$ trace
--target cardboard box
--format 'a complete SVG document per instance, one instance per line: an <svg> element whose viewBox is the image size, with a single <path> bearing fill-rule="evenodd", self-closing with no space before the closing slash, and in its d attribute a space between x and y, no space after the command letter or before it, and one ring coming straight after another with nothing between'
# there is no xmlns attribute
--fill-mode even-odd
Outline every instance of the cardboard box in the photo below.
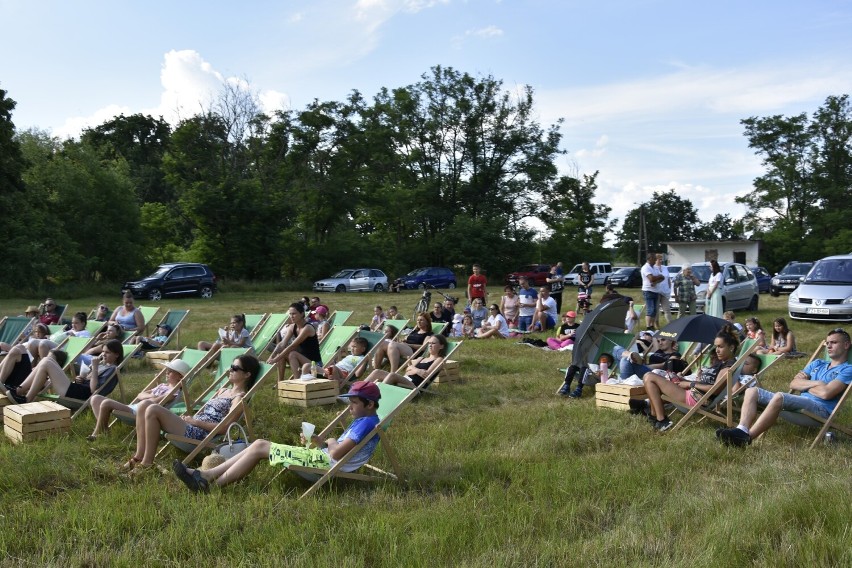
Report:
<svg viewBox="0 0 852 568"><path fill-rule="evenodd" d="M71 410L52 401L39 401L24 404L7 406L4 410L4 433L15 443L26 442L43 438L54 434L70 432L71 423Z"/></svg>
<svg viewBox="0 0 852 568"><path fill-rule="evenodd" d="M326 379L313 379L309 380L293 379L278 382L279 402L290 405L304 407L334 404L340 393L337 381Z"/></svg>
<svg viewBox="0 0 852 568"><path fill-rule="evenodd" d="M644 386L597 384L595 387L595 396L596 406L615 409L623 411L629 410L629 399L641 400L647 398Z"/></svg>

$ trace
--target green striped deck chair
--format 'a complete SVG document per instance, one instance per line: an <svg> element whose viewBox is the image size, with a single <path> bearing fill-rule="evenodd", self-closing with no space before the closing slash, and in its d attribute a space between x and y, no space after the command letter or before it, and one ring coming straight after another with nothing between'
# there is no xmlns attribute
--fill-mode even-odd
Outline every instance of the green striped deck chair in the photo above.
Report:
<svg viewBox="0 0 852 568"><path fill-rule="evenodd" d="M288 314L272 313L256 328L252 341L253 347L256 354L260 357L269 347L272 343L272 341L289 318Z"/></svg>
<svg viewBox="0 0 852 568"><path fill-rule="evenodd" d="M328 322L330 327L337 325L341 326L346 324L353 314L355 312L351 311L335 310L329 318Z"/></svg>
<svg viewBox="0 0 852 568"><path fill-rule="evenodd" d="M323 364L334 359L339 352L346 349L351 339L359 330L359 326L352 326L336 325L328 332L320 343L320 351Z"/></svg>
<svg viewBox="0 0 852 568"><path fill-rule="evenodd" d="M159 350L163 350L167 348L174 338L175 342L175 345L179 345L179 336L182 325L191 311L187 309L169 309L157 324L158 328L161 325L168 325L172 330L166 342L157 349Z"/></svg>
<svg viewBox="0 0 852 568"><path fill-rule="evenodd" d="M158 306L139 306L138 310L139 309L142 314L144 322L144 334L147 335L149 334L149 325L161 308Z"/></svg>
<svg viewBox="0 0 852 568"><path fill-rule="evenodd" d="M250 339L253 340L258 330L260 325L264 322L268 315L267 313L262 313L260 314L243 314L245 318L245 328L249 331L250 335Z"/></svg>

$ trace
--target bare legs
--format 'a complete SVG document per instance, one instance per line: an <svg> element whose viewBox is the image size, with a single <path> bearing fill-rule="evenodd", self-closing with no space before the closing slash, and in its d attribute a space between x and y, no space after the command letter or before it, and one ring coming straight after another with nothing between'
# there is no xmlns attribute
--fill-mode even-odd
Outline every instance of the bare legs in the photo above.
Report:
<svg viewBox="0 0 852 568"><path fill-rule="evenodd" d="M143 465L149 465L153 462L160 439L161 431L168 433L182 435L185 431L186 425L182 418L173 414L170 410L151 401L143 401L137 406L136 421L137 448L132 460L139 462Z"/></svg>
<svg viewBox="0 0 852 568"><path fill-rule="evenodd" d="M652 412L657 420L664 420L666 417L662 395L664 394L682 405L686 405L686 390L680 386L653 372L649 372L644 375L643 380L647 396L650 401Z"/></svg>
<svg viewBox="0 0 852 568"><path fill-rule="evenodd" d="M51 386L56 393L63 396L67 391L71 381L55 360L51 357L45 357L36 367L17 389L18 393L25 392L25 396L28 402L33 401L38 394L45 388L48 378L51 382Z"/></svg>
<svg viewBox="0 0 852 568"><path fill-rule="evenodd" d="M130 407L117 401L98 395L93 395L90 399L90 404L93 414L96 418L96 423L91 436L96 436L102 433L106 430L107 422L110 416L115 409L124 412L132 412Z"/></svg>
<svg viewBox="0 0 852 568"><path fill-rule="evenodd" d="M225 486L240 480L245 477L262 461L269 459L270 447L270 441L260 439L252 442L248 448L219 465L213 468L198 473L209 482L214 482L220 487ZM187 469L191 475L195 470Z"/></svg>

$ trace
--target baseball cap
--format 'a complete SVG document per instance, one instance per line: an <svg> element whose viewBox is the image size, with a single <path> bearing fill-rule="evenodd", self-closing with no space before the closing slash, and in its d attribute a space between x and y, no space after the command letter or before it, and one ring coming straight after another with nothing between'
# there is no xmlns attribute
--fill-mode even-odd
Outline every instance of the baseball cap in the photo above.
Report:
<svg viewBox="0 0 852 568"><path fill-rule="evenodd" d="M189 364L185 361L178 359L174 359L163 366L168 369L174 370L184 376L189 372L190 368Z"/></svg>
<svg viewBox="0 0 852 568"><path fill-rule="evenodd" d="M166 324L161 324L156 327L161 328L162 328L166 330L169 334L172 332L172 329L170 325Z"/></svg>
<svg viewBox="0 0 852 568"><path fill-rule="evenodd" d="M314 312L319 314L326 315L328 314L328 309L324 306L320 305L313 310Z"/></svg>
<svg viewBox="0 0 852 568"><path fill-rule="evenodd" d="M564 314L565 317L576 318L576 312L574 311L569 311Z"/></svg>
<svg viewBox="0 0 852 568"><path fill-rule="evenodd" d="M348 393L340 395L340 397L359 397L373 401L379 401L381 397L381 393L379 388L374 382L358 381L353 383Z"/></svg>

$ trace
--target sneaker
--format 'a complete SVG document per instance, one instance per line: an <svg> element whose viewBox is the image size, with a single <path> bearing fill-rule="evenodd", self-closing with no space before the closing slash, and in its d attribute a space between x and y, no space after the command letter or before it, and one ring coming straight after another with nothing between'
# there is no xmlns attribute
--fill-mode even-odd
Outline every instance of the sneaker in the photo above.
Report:
<svg viewBox="0 0 852 568"><path fill-rule="evenodd" d="M633 415L643 414L647 415L650 410L650 406L647 400L629 399L629 413Z"/></svg>
<svg viewBox="0 0 852 568"><path fill-rule="evenodd" d="M671 428L675 424L667 417L662 420L656 420L654 424L654 428L659 431L662 432L666 431Z"/></svg>
<svg viewBox="0 0 852 568"><path fill-rule="evenodd" d="M577 399L581 398L582 394L582 387L578 387L571 391L569 395L569 398Z"/></svg>
<svg viewBox="0 0 852 568"><path fill-rule="evenodd" d="M557 390L556 394L562 396L568 396L570 391L570 382L566 382L561 385L561 387Z"/></svg>
<svg viewBox="0 0 852 568"><path fill-rule="evenodd" d="M738 428L720 428L716 430L716 437L724 444L739 447L743 447L751 444L752 440L751 436L744 431Z"/></svg>
<svg viewBox="0 0 852 568"><path fill-rule="evenodd" d="M6 394L8 399L14 404L23 404L27 403L26 397L19 395L12 390L7 390Z"/></svg>

